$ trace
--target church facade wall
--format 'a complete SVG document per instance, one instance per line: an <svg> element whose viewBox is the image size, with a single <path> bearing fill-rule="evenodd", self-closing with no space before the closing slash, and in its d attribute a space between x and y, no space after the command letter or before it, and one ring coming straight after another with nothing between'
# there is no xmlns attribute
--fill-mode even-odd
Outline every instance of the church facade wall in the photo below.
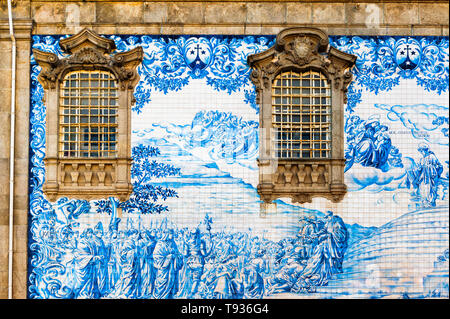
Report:
<svg viewBox="0 0 450 319"><path fill-rule="evenodd" d="M139 243L149 243L152 229L163 238L167 229L173 229L177 249L186 253L191 229L198 229L207 251L215 241L217 247L197 269L187 267L188 255L180 256L179 276L187 278L179 288L177 298L193 285L193 273L205 275L218 264L232 272L237 297L284 296L299 298L315 293L317 298L347 296L362 297L409 296L417 298L448 296L448 275L441 275L434 265L448 262L448 189L448 3L432 1L323 2L261 1L82 1L13 1L14 30L17 43L14 200L13 298L76 298L85 293L91 298L114 297L154 297L153 292L142 293L142 283L125 290L120 278L137 279L127 272L128 263L105 264L114 283L101 292L80 289L78 283L92 279L79 275L82 269L70 251L72 242L62 235L70 233L80 243L86 230L103 228L105 242L110 241L112 217L120 219L119 228L123 247L138 251ZM258 144L258 111L246 61L247 56L270 48L278 31L295 26L317 27L328 33L332 46L359 57L346 107L345 146L350 164L345 177L350 192L342 203L335 204L317 198L303 206L284 201L277 202L274 212L261 216L256 192L257 176L255 172ZM42 101L42 89L36 79L39 70L31 52L32 47L61 55L58 40L88 28L115 41L119 52L141 45L146 56L139 70L141 81L135 92L132 125L133 160L138 164L134 178L149 186L150 194L141 189L142 200L147 206L116 208L109 199L87 203L68 198L55 203L47 202L42 192L45 145L45 105ZM276 275L289 270L289 250L299 248L297 233L314 219L318 230L325 232L327 210L343 220L347 235L341 263L331 277L321 274L323 282L307 283L312 278L303 268L314 255L312 251L298 262L298 276L293 284L279 283ZM10 134L11 50L7 11L2 0L0 15L0 144L0 298L8 297L8 241ZM389 153L382 163L370 166L358 161L358 145L363 146L362 135L366 142ZM245 277L250 271L272 283L253 293L246 288ZM194 67L189 53L197 46L205 51L203 68ZM222 292L209 289L201 279L196 297L215 298ZM439 177L420 177L418 172L430 167L436 170L441 165ZM61 283L61 289L41 288L48 279ZM376 133L366 137L369 123L376 123ZM53 270L49 263L56 255L63 259ZM146 157L160 164L157 169L147 166ZM229 260L221 260L213 254L229 254ZM406 53L410 54L410 68L404 64ZM132 229L138 229L140 241L134 238ZM269 271L254 270L266 263ZM286 253L277 260L274 256L280 251ZM245 246L244 251L236 251L235 246ZM259 246L249 244L252 238Z"/></svg>

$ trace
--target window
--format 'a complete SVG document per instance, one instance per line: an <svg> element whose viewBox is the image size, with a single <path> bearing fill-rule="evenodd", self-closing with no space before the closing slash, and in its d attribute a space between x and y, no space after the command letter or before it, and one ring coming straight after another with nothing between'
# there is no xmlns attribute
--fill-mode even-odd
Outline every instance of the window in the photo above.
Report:
<svg viewBox="0 0 450 319"><path fill-rule="evenodd" d="M272 121L275 132L275 149L277 158L330 158L331 133L331 92L327 78L320 72L309 70L301 73L290 70L275 77L272 89Z"/></svg>
<svg viewBox="0 0 450 319"><path fill-rule="evenodd" d="M260 143L258 163L259 175L258 193L265 204L281 197L290 197L295 203L311 202L313 197L324 197L338 203L346 195L346 186L344 182L344 106L348 86L352 79L350 69L354 64L357 57L330 47L327 34L319 29L295 27L282 30L277 36L275 45L268 50L248 57L248 63L252 69L250 77L255 86L260 113Z"/></svg>
<svg viewBox="0 0 450 319"><path fill-rule="evenodd" d="M59 147L60 157L68 157L77 158L81 157L94 158L100 157L113 158L117 156L118 102L118 94L117 81L112 73L101 71L77 71L67 74L61 84L60 91L60 117L59 121L60 129L60 143Z"/></svg>
<svg viewBox="0 0 450 319"><path fill-rule="evenodd" d="M43 191L50 201L55 201L58 197L67 196L89 200L114 196L123 201L129 197L132 191L131 176L131 108L134 88L140 79L136 69L143 59L143 49L139 47L129 51L113 54L116 45L113 40L102 37L85 28L79 34L60 40L60 47L67 56L60 59L56 54L33 49L33 54L41 69L38 79L44 88L46 108L46 155L44 160L46 176Z"/></svg>

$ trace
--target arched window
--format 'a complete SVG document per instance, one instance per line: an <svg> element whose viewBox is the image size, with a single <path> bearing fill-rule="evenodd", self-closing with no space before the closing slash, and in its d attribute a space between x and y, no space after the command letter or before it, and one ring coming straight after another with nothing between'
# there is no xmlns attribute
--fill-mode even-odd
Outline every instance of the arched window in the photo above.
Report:
<svg viewBox="0 0 450 319"><path fill-rule="evenodd" d="M282 73L275 77L272 87L272 122L275 133L275 149L276 157L281 158L326 158L330 157L331 144L331 92L328 79L320 72L309 70L302 72L296 72L291 70Z"/></svg>
<svg viewBox="0 0 450 319"><path fill-rule="evenodd" d="M109 158L113 158L117 156L118 102L118 95L117 81L112 73L104 71L75 71L67 74L61 83L60 88L60 115L59 119L60 133L59 147L60 157L83 158L95 158L100 157Z"/></svg>
<svg viewBox="0 0 450 319"><path fill-rule="evenodd" d="M131 107L134 102L133 91L140 79L136 69L143 59L143 47L137 47L131 50L114 54L115 42L111 39L105 38L87 29L83 29L80 33L60 40L59 45L66 56L61 58L54 53L33 49L33 54L41 69L38 79L44 89L46 109L46 131L45 180L43 191L50 201L55 201L58 197L65 196L90 200L112 196L117 197L122 201L126 200L132 192L131 175Z"/></svg>
<svg viewBox="0 0 450 319"><path fill-rule="evenodd" d="M263 201L262 210L278 198L289 197L295 202L303 203L312 201L312 197L325 197L334 202L341 202L347 191L344 179L345 158L344 153L344 105L348 86L353 78L349 71L356 61L356 56L338 50L330 45L326 34L319 29L313 28L294 27L282 30L277 36L275 45L268 50L248 56L248 63L252 69L250 77L255 86L260 114L260 143L258 163L259 175L258 193Z"/></svg>

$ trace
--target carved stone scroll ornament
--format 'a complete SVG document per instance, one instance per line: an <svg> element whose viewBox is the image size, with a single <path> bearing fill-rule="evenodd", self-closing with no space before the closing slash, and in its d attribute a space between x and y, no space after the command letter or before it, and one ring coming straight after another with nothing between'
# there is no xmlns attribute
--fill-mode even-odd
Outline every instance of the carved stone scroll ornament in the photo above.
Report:
<svg viewBox="0 0 450 319"><path fill-rule="evenodd" d="M58 83L67 72L82 69L94 69L107 70L113 73L119 81L120 90L131 89L139 82L139 76L135 68L142 62L143 56L143 51L142 47L137 47L132 50L111 55L110 54L116 48L113 40L100 37L88 29L85 29L78 34L60 41L60 47L64 53L70 54L68 57L60 59L57 55L51 52L46 52L33 48L33 52L36 62L41 66L42 70L39 75L38 79L45 89L55 89Z"/></svg>
<svg viewBox="0 0 450 319"><path fill-rule="evenodd" d="M85 28L79 34L60 40L60 46L66 56L62 58L53 53L33 49L34 58L41 68L38 78L45 91L45 101L47 109L46 118L46 156L44 160L46 167L46 180L43 188L44 192L52 202L61 196L68 196L76 198L89 199L104 198L108 196L116 196L122 201L127 199L132 191L130 172L131 162L131 107L135 100L133 95L134 87L139 81L139 76L136 69L143 59L143 50L140 46L129 51L112 54L116 47L114 41L100 36ZM58 120L59 108L59 87L67 74L73 71L92 71L90 70L109 71L117 81L118 89L118 103L117 150L115 156L102 158L73 158L63 157L58 147L59 143L59 124Z"/></svg>
<svg viewBox="0 0 450 319"><path fill-rule="evenodd" d="M331 125L332 129L331 154L330 158L320 158L320 161L305 158L297 159L280 159L275 156L274 145L261 138L260 157L258 161L259 171L258 193L263 201L270 202L281 197L290 197L295 202L303 203L311 201L313 197L319 196L327 198L334 202L341 201L346 193L343 170L345 162L344 153L344 104L347 100L347 88L352 79L352 75L349 71L356 61L356 56L337 50L329 45L328 37L321 29L311 28L294 27L283 30L277 35L275 46L263 52L249 56L247 61L252 69L250 78L255 87L257 94L257 102L260 107L260 130L269 137L272 126L272 84L276 76L285 71L293 71L301 73L305 71L312 70L322 73L329 81L332 99L331 106Z"/></svg>

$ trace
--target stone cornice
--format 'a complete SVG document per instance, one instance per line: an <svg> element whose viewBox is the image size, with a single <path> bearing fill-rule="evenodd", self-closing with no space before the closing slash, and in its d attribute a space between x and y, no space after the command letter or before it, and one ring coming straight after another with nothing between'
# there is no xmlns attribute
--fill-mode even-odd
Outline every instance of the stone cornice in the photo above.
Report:
<svg viewBox="0 0 450 319"><path fill-rule="evenodd" d="M29 40L31 37L33 27L34 23L32 19L16 19L13 21L14 33L16 40ZM9 29L9 24L8 20L2 19L0 21L0 40L10 40Z"/></svg>
<svg viewBox="0 0 450 319"><path fill-rule="evenodd" d="M227 2L250 2L254 3L263 2L280 2L321 3L319 2L328 3L332 2L347 3L449 3L445 0L361 0L357 1L353 0L335 0L331 1L327 0L275 0L211 0L204 1L196 0L169 0L171 1L163 0L102 0L85 0L82 2L148 2L162 2L171 3L181 2L179 3L194 2L198 3L201 2L218 2L222 3ZM53 0L31 0L30 3L49 2L78 2L80 1L68 0L61 0L57 1Z"/></svg>

